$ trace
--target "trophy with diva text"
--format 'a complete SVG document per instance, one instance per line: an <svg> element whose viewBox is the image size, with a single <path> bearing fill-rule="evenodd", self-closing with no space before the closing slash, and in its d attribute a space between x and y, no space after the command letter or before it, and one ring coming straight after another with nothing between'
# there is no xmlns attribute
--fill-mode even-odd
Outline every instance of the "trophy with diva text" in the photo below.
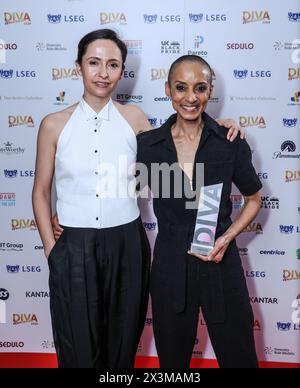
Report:
<svg viewBox="0 0 300 388"><path fill-rule="evenodd" d="M216 230L218 218L220 204L222 191L223 187L223 183L214 185L201 187L198 209L193 240L191 246L191 252L206 256L211 252L214 247Z"/></svg>

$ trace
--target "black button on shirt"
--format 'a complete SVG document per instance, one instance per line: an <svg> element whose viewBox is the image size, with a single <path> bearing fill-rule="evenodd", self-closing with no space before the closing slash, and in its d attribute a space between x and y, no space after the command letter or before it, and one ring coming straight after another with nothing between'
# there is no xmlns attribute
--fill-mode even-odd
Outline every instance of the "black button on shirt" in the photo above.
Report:
<svg viewBox="0 0 300 388"><path fill-rule="evenodd" d="M223 182L223 189L218 220L217 235L222 234L232 223L230 218L232 210L232 205L230 197L233 182L244 196L252 195L261 189L262 185L251 162L252 155L251 150L247 142L238 136L232 143L226 139L228 129L219 125L207 114L203 113L204 125L199 145L195 157L195 162L193 174L193 185L195 189L197 163L204 163L204 185L208 186ZM137 161L146 165L148 169L148 184L151 190L156 182L151 182L151 163L166 163L170 165L177 162L177 154L171 131L171 127L176 121L177 114L173 114L160 128L142 133L137 137L138 145ZM187 197L175 198L175 181L171 179L170 192L170 198L153 198L154 211L159 224L195 224L197 209L186 209ZM189 179L179 167L183 180ZM163 177L159 176L159 184L161 188Z"/></svg>

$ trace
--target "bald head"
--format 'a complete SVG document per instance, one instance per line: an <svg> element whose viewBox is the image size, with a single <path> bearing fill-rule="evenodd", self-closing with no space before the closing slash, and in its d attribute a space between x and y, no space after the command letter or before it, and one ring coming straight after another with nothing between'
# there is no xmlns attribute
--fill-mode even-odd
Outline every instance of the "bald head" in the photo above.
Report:
<svg viewBox="0 0 300 388"><path fill-rule="evenodd" d="M168 82L169 86L171 86L172 78L175 71L178 66L184 62L192 62L199 63L199 64L203 70L203 68L207 69L208 75L208 80L209 84L212 84L212 78L213 72L210 66L204 59L199 56L193 55L185 55L178 58L178 59L173 62L170 68L168 76Z"/></svg>

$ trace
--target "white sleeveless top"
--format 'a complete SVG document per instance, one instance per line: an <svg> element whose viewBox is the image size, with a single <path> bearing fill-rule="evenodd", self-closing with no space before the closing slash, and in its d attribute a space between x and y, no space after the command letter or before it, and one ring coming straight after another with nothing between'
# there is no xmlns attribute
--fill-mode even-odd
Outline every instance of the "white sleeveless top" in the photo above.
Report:
<svg viewBox="0 0 300 388"><path fill-rule="evenodd" d="M104 228L122 225L135 220L140 214L135 193L135 169L137 146L136 136L132 128L110 100L98 114L82 99L78 105L60 134L58 141L55 159L55 179L57 195L57 212L60 224L64 226L77 227Z"/></svg>

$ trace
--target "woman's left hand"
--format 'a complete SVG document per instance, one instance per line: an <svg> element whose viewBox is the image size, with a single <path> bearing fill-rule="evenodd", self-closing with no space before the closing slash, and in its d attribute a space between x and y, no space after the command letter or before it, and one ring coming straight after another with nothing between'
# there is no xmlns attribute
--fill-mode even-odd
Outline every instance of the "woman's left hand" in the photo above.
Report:
<svg viewBox="0 0 300 388"><path fill-rule="evenodd" d="M241 139L245 139L246 137L245 130L240 127L233 119L219 119L217 120L216 120L218 124L225 127L229 129L228 133L227 134L227 140L229 140L232 142L237 136L240 131L240 137Z"/></svg>
<svg viewBox="0 0 300 388"><path fill-rule="evenodd" d="M208 256L205 256L188 251L189 254L194 256L204 261L211 261L215 263L219 263L221 262L223 258L227 248L231 240L228 236L224 235L223 235L216 240L215 245L213 249Z"/></svg>

